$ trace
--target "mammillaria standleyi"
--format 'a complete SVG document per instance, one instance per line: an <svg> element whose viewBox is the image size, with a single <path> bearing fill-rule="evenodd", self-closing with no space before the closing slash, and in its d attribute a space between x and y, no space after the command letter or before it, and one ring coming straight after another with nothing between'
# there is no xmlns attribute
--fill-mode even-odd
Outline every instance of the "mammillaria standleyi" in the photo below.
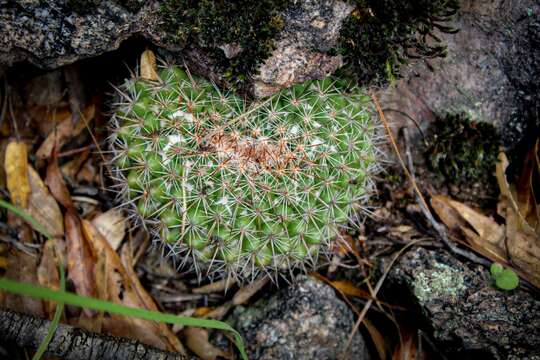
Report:
<svg viewBox="0 0 540 360"><path fill-rule="evenodd" d="M187 73L180 67L170 66L160 71L160 81L128 80L120 91L122 99L116 107L113 136L114 164L121 189L120 196L138 218L175 254L180 254L196 268L240 278L251 277L261 271L279 271L314 265L317 259L342 233L350 218L359 212L372 188L372 176L377 167L377 131L370 101L362 89L355 87L346 89L331 77L294 86L264 100L249 104L234 94L222 92L210 82Z"/></svg>

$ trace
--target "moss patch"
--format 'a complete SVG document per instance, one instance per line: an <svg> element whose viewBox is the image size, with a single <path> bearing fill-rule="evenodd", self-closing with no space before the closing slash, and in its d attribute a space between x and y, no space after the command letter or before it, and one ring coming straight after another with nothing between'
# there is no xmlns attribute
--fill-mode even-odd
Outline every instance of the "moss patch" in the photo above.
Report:
<svg viewBox="0 0 540 360"><path fill-rule="evenodd" d="M267 57L274 48L274 39L283 26L283 20L280 14L289 4L290 0L268 0L252 1L246 0L228 1L206 0L166 0L162 6L161 11L167 31L175 29L177 40L182 45L195 44L204 49L212 58L213 62L218 65L220 73L232 84L241 87L254 73L258 64ZM229 59L218 46L234 43L241 47L241 53Z"/></svg>
<svg viewBox="0 0 540 360"><path fill-rule="evenodd" d="M500 137L495 127L485 122L471 121L467 114L452 114L436 120L430 131L431 135L426 153L426 160L431 170L445 178L447 182L460 188L476 183L490 195L496 192L496 179L494 174L500 143Z"/></svg>
<svg viewBox="0 0 540 360"><path fill-rule="evenodd" d="M360 84L383 84L400 76L400 68L412 58L431 58L445 56L446 48L443 42L435 35L437 30L449 33L457 31L446 24L458 12L458 0L355 0L356 9L344 24L341 32L340 43L336 51L344 56L346 65L340 71L340 75L355 78Z"/></svg>

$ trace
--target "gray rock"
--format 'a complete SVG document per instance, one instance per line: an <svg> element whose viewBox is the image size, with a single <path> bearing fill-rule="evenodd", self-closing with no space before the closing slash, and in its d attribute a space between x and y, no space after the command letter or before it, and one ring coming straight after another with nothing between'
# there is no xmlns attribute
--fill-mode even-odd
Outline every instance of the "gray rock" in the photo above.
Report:
<svg viewBox="0 0 540 360"><path fill-rule="evenodd" d="M459 15L454 26L460 30L456 35L442 34L442 38L448 45L448 58L431 61L432 69L422 62L413 64L409 67L404 79L398 82L397 86L380 92L384 107L399 110L406 113L426 127L438 116L451 112L469 112L475 120L486 121L501 129L505 146L509 148L522 139L530 124L526 123L526 114L522 113L530 108L532 112L537 111L540 104L537 79L540 74L540 48L537 44L540 40L540 4L533 0L512 1L500 0L484 1L462 0ZM388 119L398 124L408 120L398 113L388 111ZM524 105L522 101L528 101L529 105Z"/></svg>
<svg viewBox="0 0 540 360"><path fill-rule="evenodd" d="M320 79L332 73L344 64L340 55L332 56L325 53L336 46L343 21L355 8L351 5L338 0L305 0L298 3L284 13L284 30L279 34L276 48L271 55L259 68L259 73L255 78L253 89L254 95L258 97L268 96L281 89L311 79Z"/></svg>
<svg viewBox="0 0 540 360"><path fill-rule="evenodd" d="M228 320L244 337L250 359L310 359L351 359L360 360L369 358L364 341L360 333L356 333L350 349L342 356L350 333L354 323L354 317L352 311L337 296L334 290L329 286L321 282L305 276L301 276L289 287L281 290L270 298L261 300L251 307L237 307Z"/></svg>
<svg viewBox="0 0 540 360"><path fill-rule="evenodd" d="M184 49L174 41L175 31L172 26L169 33L160 20L159 12L160 1L151 1L137 7L135 12L113 0L97 0L84 11L74 11L71 4L76 0L42 1L0 0L0 50L0 65L9 66L20 61L27 61L41 68L54 68L117 49L121 42L135 35L148 39L158 46L175 52L196 70L215 80L220 80L222 74L213 74L214 68L195 43ZM277 39L276 49L261 66L253 90L256 95L265 96L296 83L311 79L324 77L342 65L342 57L325 54L336 45L342 23L354 7L340 0L308 0L295 2L283 13L284 27ZM237 43L219 45L228 59L241 55L242 49Z"/></svg>
<svg viewBox="0 0 540 360"><path fill-rule="evenodd" d="M540 357L540 302L524 291L516 290L509 292L496 289L491 282L489 272L481 267L469 267L443 251L430 251L419 247L405 254L390 272L388 280L395 292L409 296L420 309L435 338L446 348L459 352L464 351L484 352L496 358L532 359L536 356Z"/></svg>

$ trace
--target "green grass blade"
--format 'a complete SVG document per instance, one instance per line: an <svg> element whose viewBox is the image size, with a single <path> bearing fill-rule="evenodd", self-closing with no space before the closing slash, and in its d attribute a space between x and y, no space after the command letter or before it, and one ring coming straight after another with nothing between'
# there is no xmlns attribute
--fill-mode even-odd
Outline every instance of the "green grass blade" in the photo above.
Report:
<svg viewBox="0 0 540 360"><path fill-rule="evenodd" d="M19 208L4 200L0 199L0 207L4 208L12 212L22 218L27 222L31 224L33 228L49 239L53 238L44 227L34 218L23 210Z"/></svg>
<svg viewBox="0 0 540 360"><path fill-rule="evenodd" d="M15 294L29 296L51 301L62 302L66 304L99 311L103 311L142 319L186 326L209 328L231 331L234 335L235 343L239 350L243 359L247 360L247 355L245 351L242 337L236 330L226 323L220 321L207 319L202 319L166 314L155 311L130 307L94 298L82 296L68 292L62 291L57 291L43 287L2 278L0 281L0 290L8 291Z"/></svg>
<svg viewBox="0 0 540 360"><path fill-rule="evenodd" d="M45 337L38 348L32 359L33 360L37 360L41 359L47 348L55 333L61 318L63 312L64 306L64 302L57 302L56 310ZM59 265L60 277L60 291L65 293L65 275L63 263Z"/></svg>

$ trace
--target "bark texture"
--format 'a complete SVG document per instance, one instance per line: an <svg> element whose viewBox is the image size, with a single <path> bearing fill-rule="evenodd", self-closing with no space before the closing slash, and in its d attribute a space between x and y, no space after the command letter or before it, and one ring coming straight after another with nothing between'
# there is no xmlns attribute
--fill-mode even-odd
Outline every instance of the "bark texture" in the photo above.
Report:
<svg viewBox="0 0 540 360"><path fill-rule="evenodd" d="M93 333L68 325L60 324L47 349L47 354L59 357L68 360L120 360L124 359L159 360L184 360L188 358L178 354L164 351L144 345L138 341ZM47 333L50 321L36 317L5 310L0 310L0 341L5 344L12 344L22 347L37 349Z"/></svg>

